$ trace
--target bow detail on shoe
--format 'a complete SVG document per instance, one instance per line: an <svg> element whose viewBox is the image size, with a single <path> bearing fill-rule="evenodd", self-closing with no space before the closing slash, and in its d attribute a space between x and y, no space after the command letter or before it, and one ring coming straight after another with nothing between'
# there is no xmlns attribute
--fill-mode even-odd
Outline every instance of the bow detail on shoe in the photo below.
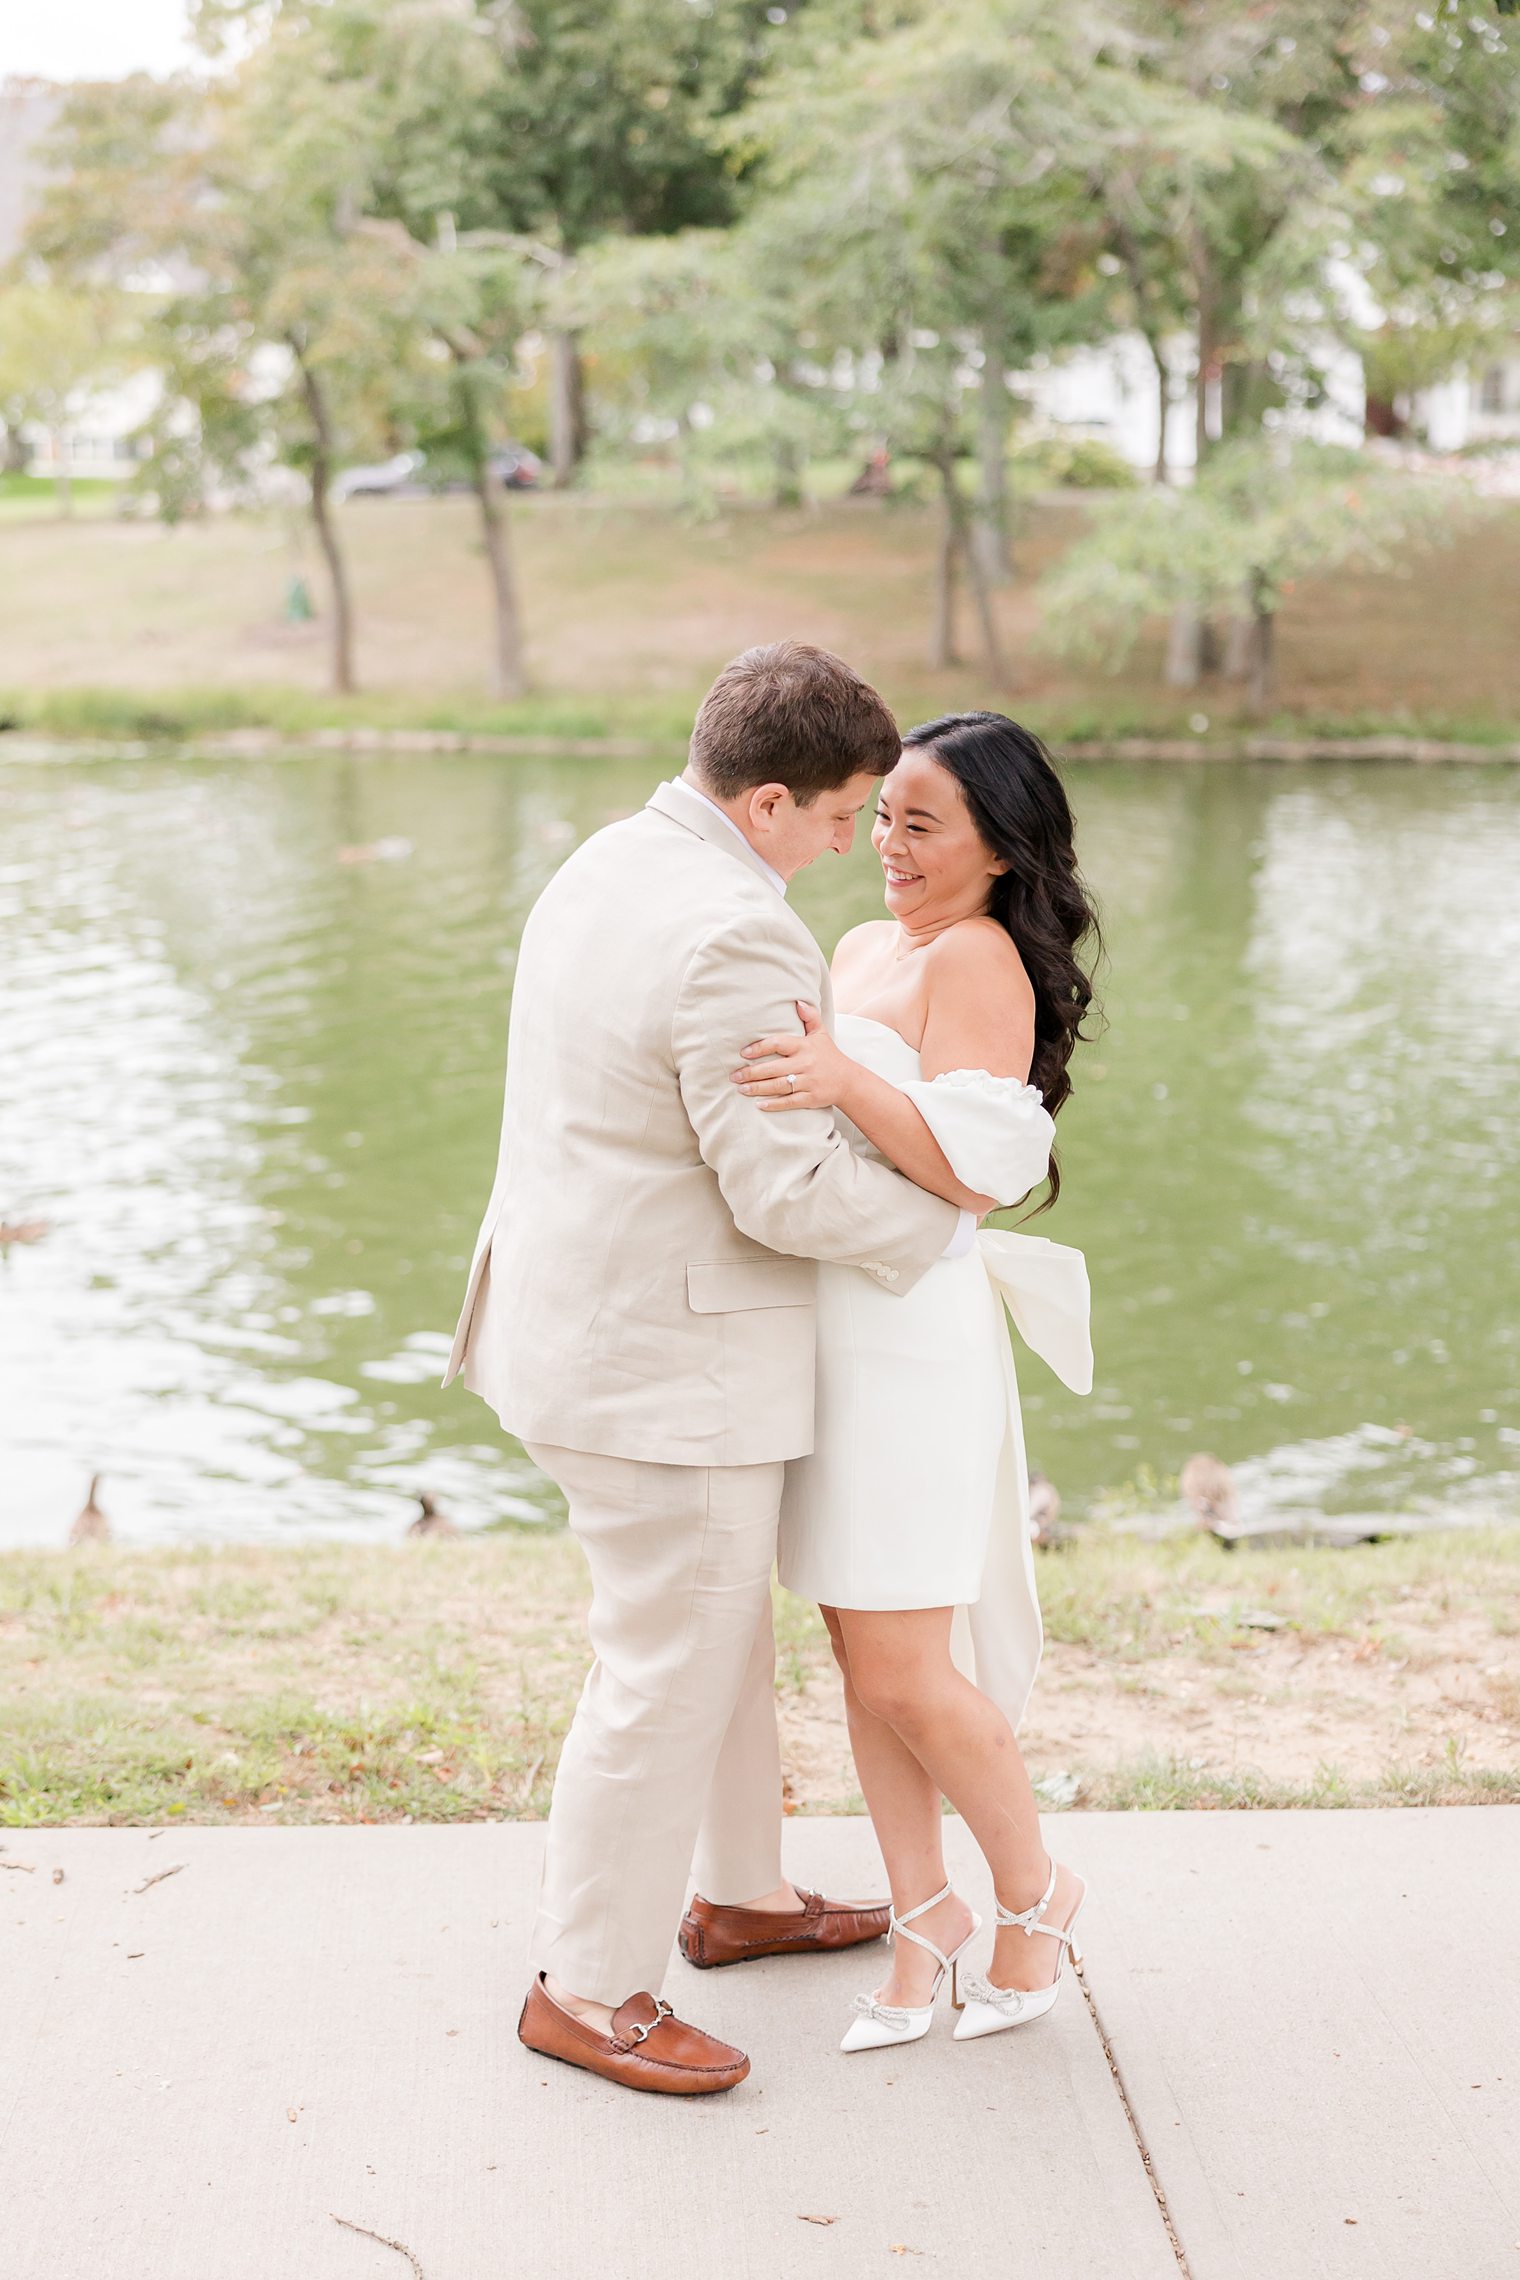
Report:
<svg viewBox="0 0 1520 2280"><path fill-rule="evenodd" d="M861 1993L853 1999L853 2010L862 2016L867 2017L892 2030L900 2032L905 2031L911 2023L909 2011L905 2008L879 2004L872 1996Z"/></svg>
<svg viewBox="0 0 1520 2280"><path fill-rule="evenodd" d="M961 1984L965 2001L982 2003L998 2011L1010 2020L1017 2018L1027 2006L1028 1996L1024 1990L999 1988L979 1974L968 1973L963 1976Z"/></svg>

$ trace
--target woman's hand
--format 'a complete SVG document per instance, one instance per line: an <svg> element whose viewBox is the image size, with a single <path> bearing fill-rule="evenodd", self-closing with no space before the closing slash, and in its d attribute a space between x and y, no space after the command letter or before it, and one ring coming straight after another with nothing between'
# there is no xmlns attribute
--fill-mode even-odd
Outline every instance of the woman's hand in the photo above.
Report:
<svg viewBox="0 0 1520 2280"><path fill-rule="evenodd" d="M835 1043L823 1027L820 1009L804 1001L796 1001L804 1035L773 1035L756 1040L744 1050L745 1067L732 1072L732 1081L765 1111L774 1112L796 1109L828 1109L845 1106L852 1078L859 1075L859 1067Z"/></svg>

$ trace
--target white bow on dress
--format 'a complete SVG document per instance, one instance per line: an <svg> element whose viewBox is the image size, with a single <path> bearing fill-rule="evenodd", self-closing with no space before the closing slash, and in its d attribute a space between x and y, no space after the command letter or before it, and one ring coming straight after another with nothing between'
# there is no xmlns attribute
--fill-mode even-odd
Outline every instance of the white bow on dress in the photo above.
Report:
<svg viewBox="0 0 1520 2280"><path fill-rule="evenodd" d="M987 1272L1025 1343L1048 1364L1071 1391L1084 1395L1092 1391L1094 1368L1090 1331L1091 1288L1083 1252L1043 1238L1000 1230L982 1230L976 1243Z"/></svg>

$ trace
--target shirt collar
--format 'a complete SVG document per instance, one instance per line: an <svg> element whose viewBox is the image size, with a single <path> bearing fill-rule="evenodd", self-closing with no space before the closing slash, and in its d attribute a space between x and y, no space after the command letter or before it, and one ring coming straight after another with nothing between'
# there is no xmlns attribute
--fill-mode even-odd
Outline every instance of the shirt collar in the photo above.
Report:
<svg viewBox="0 0 1520 2280"><path fill-rule="evenodd" d="M725 811L685 776L676 780L694 797L700 800L718 817L749 851L779 893L786 897L788 883L756 850Z"/></svg>

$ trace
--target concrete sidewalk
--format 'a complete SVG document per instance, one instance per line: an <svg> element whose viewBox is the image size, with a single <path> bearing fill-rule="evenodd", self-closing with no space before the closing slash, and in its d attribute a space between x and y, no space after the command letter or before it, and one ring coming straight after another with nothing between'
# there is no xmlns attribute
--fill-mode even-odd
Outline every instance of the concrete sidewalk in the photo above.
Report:
<svg viewBox="0 0 1520 2280"><path fill-rule="evenodd" d="M0 1873L0 2268L5 2280L410 2280L843 2280L933 2266L965 2280L1520 2280L1520 1807L1374 1813L1059 1815L1046 1835L1092 1882L1085 1927L1087 2002L1073 1976L1048 2020L966 2047L951 2042L947 2013L918 2047L845 2059L836 2049L853 1991L877 1976L878 1950L697 1975L675 1961L665 1990L682 2011L750 2049L754 2074L728 2097L689 2103L635 2097L523 2052L514 2035L542 1833L538 1826L7 1831ZM869 1824L805 1819L788 1826L790 1869L845 1895L883 1889ZM985 1912L984 1879L962 1829L949 1824L952 1862ZM332 2222L334 2213L404 2246L415 2259Z"/></svg>

